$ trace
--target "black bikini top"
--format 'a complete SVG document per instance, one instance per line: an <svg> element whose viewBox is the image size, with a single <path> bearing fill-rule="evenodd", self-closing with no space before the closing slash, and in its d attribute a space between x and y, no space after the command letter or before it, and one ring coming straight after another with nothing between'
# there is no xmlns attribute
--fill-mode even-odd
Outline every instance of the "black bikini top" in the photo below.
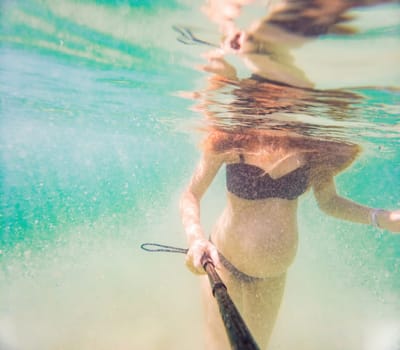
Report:
<svg viewBox="0 0 400 350"><path fill-rule="evenodd" d="M244 156L240 153L240 163L226 164L226 181L228 191L241 198L251 200L271 198L280 198L292 200L297 198L307 190L309 182L309 169L308 165L303 166L275 180L261 168L253 165L244 163Z"/></svg>

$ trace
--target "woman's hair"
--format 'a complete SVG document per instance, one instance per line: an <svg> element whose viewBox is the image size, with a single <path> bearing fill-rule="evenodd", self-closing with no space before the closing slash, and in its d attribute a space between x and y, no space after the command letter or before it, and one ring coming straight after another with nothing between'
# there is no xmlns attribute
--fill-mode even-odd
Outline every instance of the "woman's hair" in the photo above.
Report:
<svg viewBox="0 0 400 350"><path fill-rule="evenodd" d="M203 141L202 147L205 151L215 153L246 152L257 151L260 147L267 146L271 149L278 149L284 152L291 149L297 149L306 153L307 160L310 166L310 174L313 178L317 178L328 175L333 176L350 166L357 157L361 150L358 145L342 141L331 140L292 134L271 130L252 130L226 131L218 129L212 129Z"/></svg>

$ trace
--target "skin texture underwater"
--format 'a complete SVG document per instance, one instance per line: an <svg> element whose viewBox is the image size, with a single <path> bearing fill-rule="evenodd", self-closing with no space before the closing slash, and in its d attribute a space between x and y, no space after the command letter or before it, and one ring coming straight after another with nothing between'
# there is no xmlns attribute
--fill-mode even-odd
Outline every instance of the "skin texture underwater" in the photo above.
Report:
<svg viewBox="0 0 400 350"><path fill-rule="evenodd" d="M200 108L209 124L203 145L201 158L180 202L181 215L189 246L186 263L194 274L205 274L200 260L205 256L212 259L229 292L261 349L267 349L283 297L289 268L295 259L298 243L298 196L311 189L320 209L326 214L335 218L361 224L371 225L396 233L400 232L400 210L383 210L362 205L341 196L337 192L334 178L353 163L361 151L360 147L350 142L334 140L329 137L306 135L307 127L298 122L271 128L271 114L282 111L294 113L301 109L307 113L307 101L326 95L326 105L330 105L329 96L340 95L340 91L315 91L312 82L290 61L289 48L338 28L346 10L357 3L319 2L319 9L309 9L311 2L303 2L294 10L296 2L288 2L270 12L268 16L246 31L237 29L232 18L239 16L243 3L236 1L211 1L206 8L207 15L219 24L223 37L222 47L207 54L208 64L201 68L210 73L208 93L229 87L233 90L233 100L228 105L230 123L226 123L212 108L212 97L203 100ZM226 167L227 202L210 235L206 234L201 224L200 207L201 200L222 166ZM206 348L218 350L230 348L219 314L206 281L203 277L203 303L206 316ZM228 52L235 54L251 66L252 76L245 79L238 79L235 67L226 62L224 57ZM301 21L293 14L309 16L315 10L314 21ZM346 103L334 107L346 111Z"/></svg>

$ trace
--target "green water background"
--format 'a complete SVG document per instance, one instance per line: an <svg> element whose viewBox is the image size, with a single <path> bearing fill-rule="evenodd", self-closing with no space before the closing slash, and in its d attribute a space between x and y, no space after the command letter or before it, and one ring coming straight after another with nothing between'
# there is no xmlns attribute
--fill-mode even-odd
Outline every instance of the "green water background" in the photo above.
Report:
<svg viewBox="0 0 400 350"><path fill-rule="evenodd" d="M200 116L190 109L192 102L176 96L179 91L193 91L204 84L204 76L192 68L200 60L198 48L179 45L170 26L198 20L198 9L189 2L157 1L5 1L1 3L0 66L0 181L0 349L202 349L202 325L197 278L185 270L182 256L149 256L138 248L143 241L155 241L184 246L185 242L179 221L178 198L193 169L198 156L197 144L200 136L193 128ZM365 349L389 329L398 329L400 309L400 238L365 226L341 222L325 216L317 208L312 196L305 195L299 214L300 244L298 257L290 272L285 299L271 345L272 349ZM382 133L363 136L365 151L353 166L337 179L339 193L370 206L399 209L400 162L399 139ZM363 89L363 121L399 128L399 92ZM210 229L224 201L224 179L221 173L205 198L203 209L204 225Z"/></svg>

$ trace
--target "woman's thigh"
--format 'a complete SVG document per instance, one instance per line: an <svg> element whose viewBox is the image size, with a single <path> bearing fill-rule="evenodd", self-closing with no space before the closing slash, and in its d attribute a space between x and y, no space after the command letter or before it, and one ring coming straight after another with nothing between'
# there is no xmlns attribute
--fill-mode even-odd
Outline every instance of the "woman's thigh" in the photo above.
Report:
<svg viewBox="0 0 400 350"><path fill-rule="evenodd" d="M276 277L261 279L255 279L251 281L244 280L236 273L234 273L223 266L217 271L227 288L229 294L235 305L238 309L255 339L261 349L265 349L267 345L275 323L281 302L285 286L286 274ZM201 280L204 309L205 314L206 348L212 350L214 349L219 350L230 349L229 343L219 310L218 305L212 293L210 285L207 276L203 276Z"/></svg>
<svg viewBox="0 0 400 350"><path fill-rule="evenodd" d="M222 319L220 314L218 305L212 293L208 279L205 275L201 279L202 296L204 315L205 349L210 350L229 350L230 348L229 342Z"/></svg>
<svg viewBox="0 0 400 350"><path fill-rule="evenodd" d="M242 315L246 322L249 328L261 349L265 349L267 345L275 324L283 296L286 278L285 274L277 277L269 278L245 284L245 283L242 284L241 293L241 309Z"/></svg>

